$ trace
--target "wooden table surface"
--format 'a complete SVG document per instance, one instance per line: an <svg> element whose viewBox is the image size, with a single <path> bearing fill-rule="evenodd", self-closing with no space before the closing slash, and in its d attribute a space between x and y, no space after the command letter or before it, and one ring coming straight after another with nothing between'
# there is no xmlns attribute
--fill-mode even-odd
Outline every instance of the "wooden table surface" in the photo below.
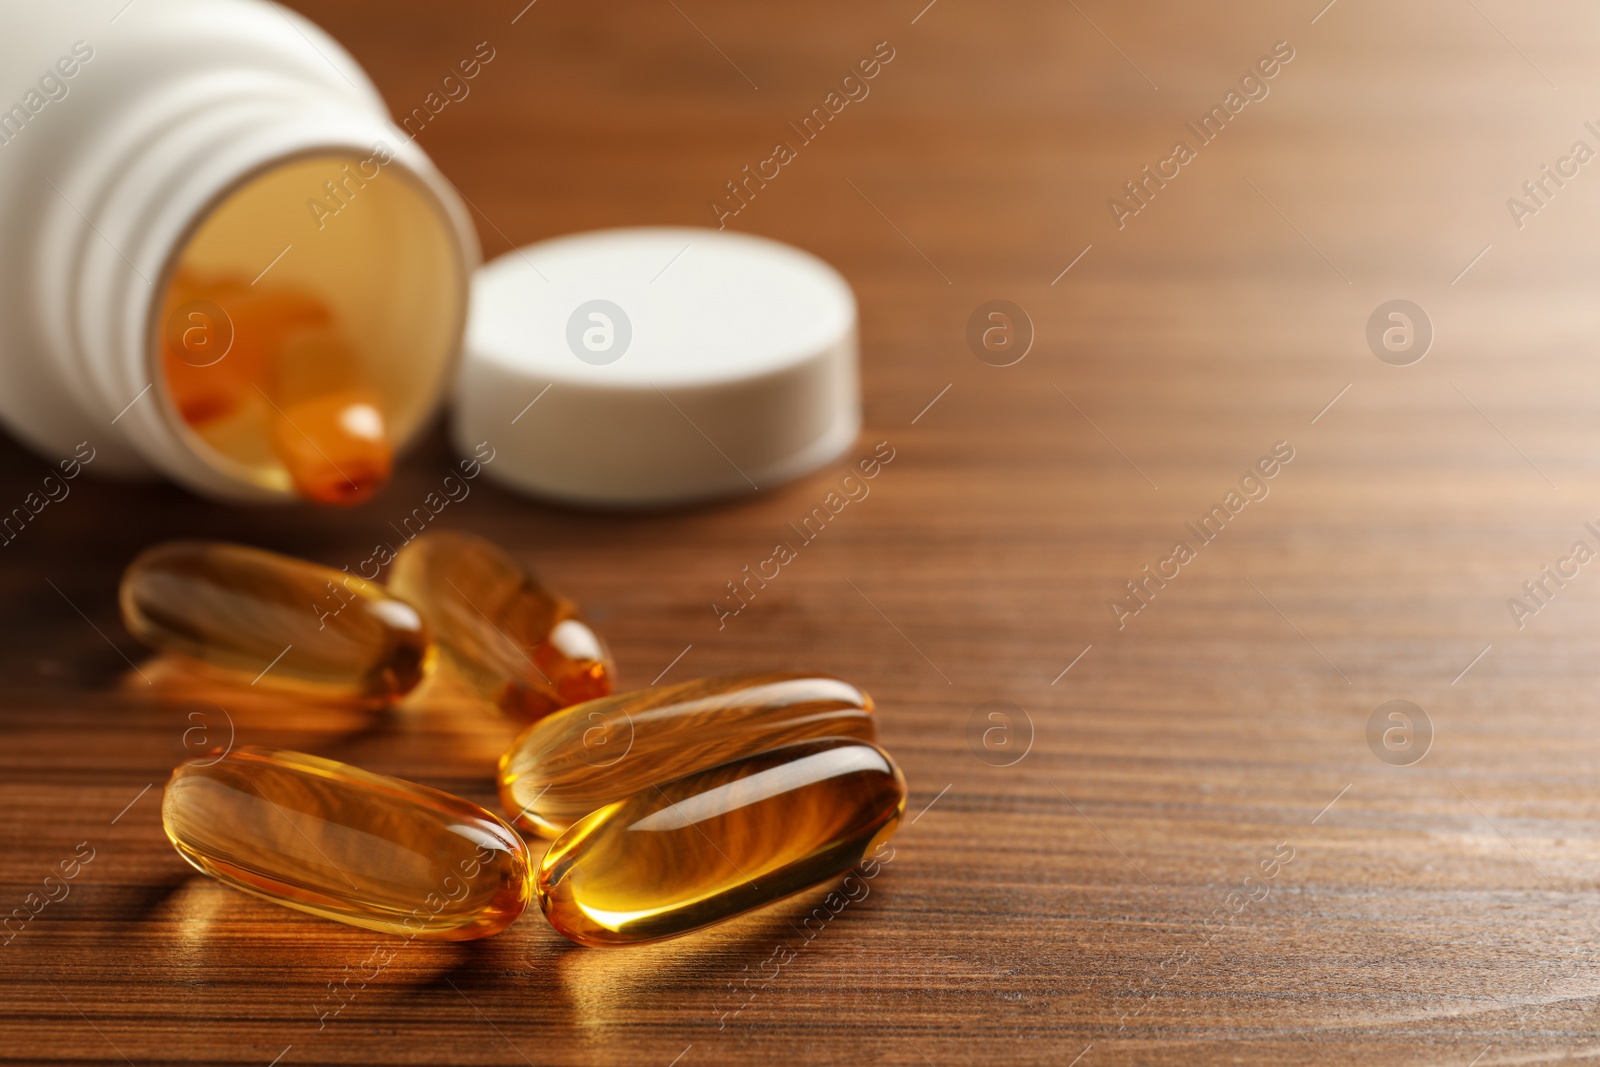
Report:
<svg viewBox="0 0 1600 1067"><path fill-rule="evenodd" d="M437 524L495 537L584 604L618 654L624 686L770 667L833 672L869 689L912 790L907 820L870 892L808 938L797 927L821 889L709 932L629 952L576 949L532 913L501 937L469 945L410 944L376 980L345 984L380 937L276 908L196 876L162 837L160 783L203 734L320 753L492 802L491 768L513 727L458 702L377 716L285 704L254 692L187 693L121 629L114 598L119 571L141 547L176 536L237 539L339 565L364 558L453 461L436 431L375 501L350 511L228 509L171 488L80 480L0 553L0 913L21 906L66 864L71 892L7 931L0 953L0 1061L22 1063L449 1064L980 1063L1519 1064L1600 1058L1600 891L1600 659L1600 419L1596 278L1600 173L1572 157L1574 141L1600 149L1599 13L1590 5L1356 0L1132 5L953 0L758 6L711 0L383 3L298 3L365 64L397 114L411 110L482 41L496 57L419 139L470 200L487 255L563 232L636 223L715 224L711 202L885 41L893 60L727 224L801 245L838 266L860 297L866 427L853 458L886 441L894 460L742 612L719 627L713 603L840 482L843 466L718 506L629 516L540 506L480 481ZM1020 363L994 367L968 346L968 318L991 299L1023 307L1037 336ZM1368 317L1393 298L1415 302L1435 335L1424 357L1368 345ZM1209 144L1189 129L1276 47L1287 55ZM22 500L47 468L6 442L0 504ZM1139 204L1123 188L1147 164L1170 175ZM1568 172L1533 201L1521 190L1545 165ZM1228 522L1209 542L1193 528L1216 504Z"/></svg>

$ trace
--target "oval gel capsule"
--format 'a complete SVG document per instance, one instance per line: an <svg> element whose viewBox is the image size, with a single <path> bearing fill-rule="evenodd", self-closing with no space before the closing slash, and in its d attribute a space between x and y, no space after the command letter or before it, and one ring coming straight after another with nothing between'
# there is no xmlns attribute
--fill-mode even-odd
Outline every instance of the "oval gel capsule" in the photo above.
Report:
<svg viewBox="0 0 1600 1067"><path fill-rule="evenodd" d="M606 695L612 690L615 667L601 639L579 618L574 603L550 591L506 553L484 539L446 531L417 537L397 554L388 578L388 588L420 609L453 667L486 699L511 714L533 719L559 708Z"/></svg>
<svg viewBox="0 0 1600 1067"><path fill-rule="evenodd" d="M865 692L837 678L801 674L770 673L700 680L610 696L564 709L530 726L500 760L499 787L504 808L522 829L554 837L590 811L661 781L792 742L828 736L875 740L873 702Z"/></svg>
<svg viewBox="0 0 1600 1067"><path fill-rule="evenodd" d="M305 754L243 747L212 761L203 758L177 767L166 787L162 811L165 834L193 867L235 888L325 918L403 936L466 941L505 930L525 909L531 897L530 859L522 840L505 822L475 804L440 791Z"/></svg>
<svg viewBox="0 0 1600 1067"><path fill-rule="evenodd" d="M169 542L145 551L128 567L121 584L120 601L124 622L136 638L158 649L179 654L245 682L330 699L379 704L391 701L412 690L426 673L431 651L429 633L417 611L375 584L344 572L246 546L206 542Z"/></svg>
<svg viewBox="0 0 1600 1067"><path fill-rule="evenodd" d="M907 785L893 760L875 745L849 739L820 739L787 746L743 758L647 788L585 816L554 842L537 870L537 892L541 908L556 930L577 943L596 947L638 943L680 935L759 907L850 869L896 830L904 812Z"/></svg>

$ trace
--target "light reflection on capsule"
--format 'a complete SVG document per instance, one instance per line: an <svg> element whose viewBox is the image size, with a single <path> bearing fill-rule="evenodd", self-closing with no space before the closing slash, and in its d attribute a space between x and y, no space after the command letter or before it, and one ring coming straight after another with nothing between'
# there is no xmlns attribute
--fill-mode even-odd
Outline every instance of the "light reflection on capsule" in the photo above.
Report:
<svg viewBox="0 0 1600 1067"><path fill-rule="evenodd" d="M499 785L503 808L522 829L553 838L589 812L662 780L796 741L829 736L874 740L876 735L872 700L863 690L834 677L788 673L767 673L698 680L609 696L559 711L528 728L500 760Z"/></svg>
<svg viewBox="0 0 1600 1067"><path fill-rule="evenodd" d="M649 787L583 817L553 843L538 869L536 887L539 904L554 927L571 941L598 947L638 943L677 936L757 908L849 869L893 834L904 814L906 781L892 759L878 746L849 738L823 738L761 752Z"/></svg>

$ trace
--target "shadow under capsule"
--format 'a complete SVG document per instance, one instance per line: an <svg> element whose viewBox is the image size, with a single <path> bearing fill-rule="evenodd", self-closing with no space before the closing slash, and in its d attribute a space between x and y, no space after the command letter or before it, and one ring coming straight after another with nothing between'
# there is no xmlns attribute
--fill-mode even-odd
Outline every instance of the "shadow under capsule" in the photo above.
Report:
<svg viewBox="0 0 1600 1067"><path fill-rule="evenodd" d="M524 956L511 932L467 942L410 938L335 922L303 913L236 891L197 874L183 881L152 918L173 925L169 957L214 978L231 974L263 976L281 985L302 987L307 1005L305 1021L317 1030L334 1023L391 1018L398 1011L414 1006L419 1014L440 1012L438 989L454 997L449 980L471 994L470 987L493 985L516 971Z"/></svg>
<svg viewBox="0 0 1600 1067"><path fill-rule="evenodd" d="M714 1030L722 1028L767 988L780 981L783 969L799 959L844 909L862 906L846 895L845 886L853 885L860 901L866 898L862 876L854 870L731 920L674 938L632 946L589 948L573 944L551 931L554 947L550 962L570 1002L576 1023L595 1028L622 1017L647 1018L667 1005L703 1010L703 1022Z"/></svg>
<svg viewBox="0 0 1600 1067"><path fill-rule="evenodd" d="M147 884L125 887L122 891L131 897L124 913L141 922L150 919L168 911L176 900L182 895L192 880L204 877L184 864L182 871L174 871L158 880Z"/></svg>
<svg viewBox="0 0 1600 1067"><path fill-rule="evenodd" d="M428 961L427 973L392 989L381 1000L386 1017L402 1016L409 1018L478 1016L493 1026L511 1045L520 1045L529 1026L552 1031L569 1029L574 1015L563 987L548 968L543 950L552 934L534 906L506 931L493 937L443 946L424 945L420 941L406 954ZM434 947L449 947L449 954L432 952Z"/></svg>
<svg viewBox="0 0 1600 1067"><path fill-rule="evenodd" d="M311 752L329 758L359 763L367 742L447 736L463 755L492 769L500 755L525 724L499 716L487 704L448 684L437 687L430 677L401 703L373 706L327 699L286 690L254 687L243 681L195 669L189 659L160 653L121 677L116 689L136 704L157 714L172 732L174 763L246 744Z"/></svg>

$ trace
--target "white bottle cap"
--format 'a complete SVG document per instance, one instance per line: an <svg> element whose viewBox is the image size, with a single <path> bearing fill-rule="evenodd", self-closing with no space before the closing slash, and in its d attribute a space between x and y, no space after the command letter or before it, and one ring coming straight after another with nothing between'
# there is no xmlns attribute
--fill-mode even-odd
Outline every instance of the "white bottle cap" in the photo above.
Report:
<svg viewBox="0 0 1600 1067"><path fill-rule="evenodd" d="M855 299L839 273L809 253L771 240L712 229L636 227L561 237L505 254L476 272L453 419L453 438L464 455L486 440L496 449L489 476L537 496L602 506L652 505L708 498L765 488L809 472L851 446L860 428Z"/></svg>

